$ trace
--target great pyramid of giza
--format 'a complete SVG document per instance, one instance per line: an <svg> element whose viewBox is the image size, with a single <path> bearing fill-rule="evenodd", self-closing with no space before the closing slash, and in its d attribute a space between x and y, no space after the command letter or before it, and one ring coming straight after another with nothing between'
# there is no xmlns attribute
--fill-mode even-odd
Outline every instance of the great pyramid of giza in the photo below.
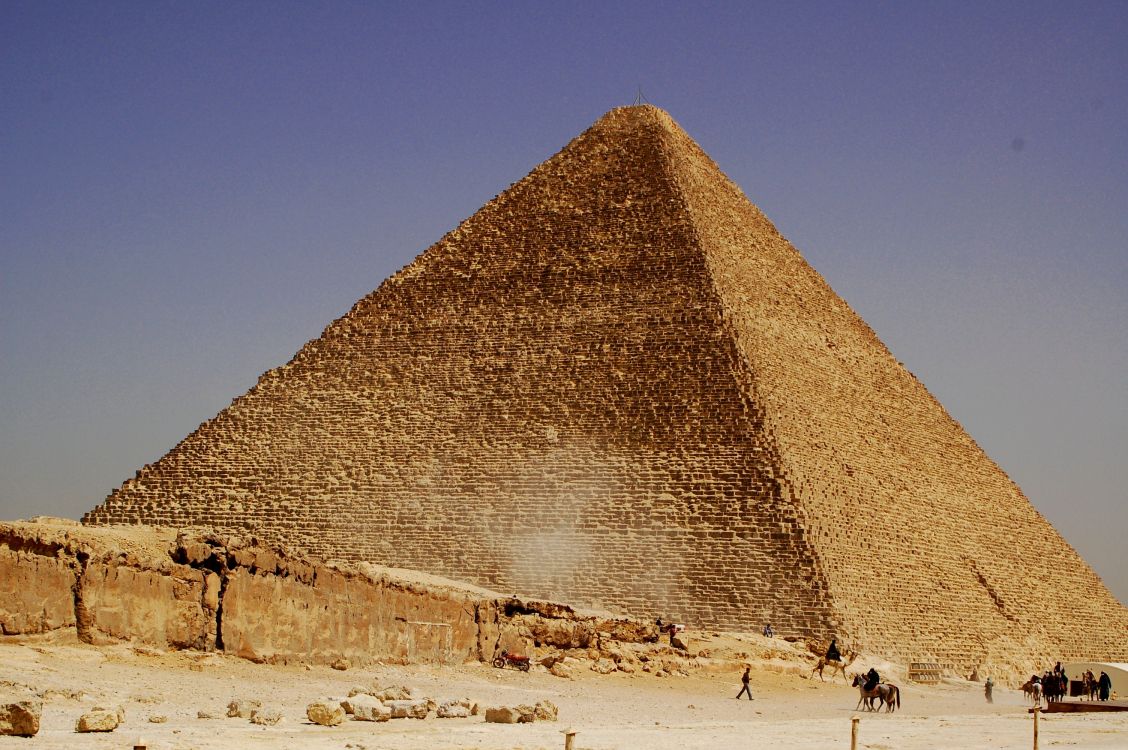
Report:
<svg viewBox="0 0 1128 750"><path fill-rule="evenodd" d="M251 532L326 558L365 560L460 578L501 590L718 628L753 629L770 620L778 631L838 639L894 656L977 664L1045 656L1128 660L1128 612L1019 490L763 215L666 113L651 106L615 109L365 297L321 335L86 515L87 524L197 525Z"/></svg>

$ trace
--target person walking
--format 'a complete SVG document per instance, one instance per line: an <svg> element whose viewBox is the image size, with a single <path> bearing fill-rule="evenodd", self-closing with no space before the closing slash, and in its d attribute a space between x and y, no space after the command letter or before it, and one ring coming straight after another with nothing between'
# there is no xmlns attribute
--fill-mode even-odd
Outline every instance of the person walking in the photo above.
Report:
<svg viewBox="0 0 1128 750"><path fill-rule="evenodd" d="M1100 701L1105 701L1109 700L1111 689L1111 679L1106 672L1102 671L1098 680L1099 696Z"/></svg>
<svg viewBox="0 0 1128 750"><path fill-rule="evenodd" d="M751 694L749 685L750 681L750 666L748 664L743 672L742 679L743 687L736 697L737 701L742 697L740 696L747 694L749 701L753 700Z"/></svg>
<svg viewBox="0 0 1128 750"><path fill-rule="evenodd" d="M986 702L990 704L993 703L993 686L994 684L992 678L988 676L984 684L984 693Z"/></svg>

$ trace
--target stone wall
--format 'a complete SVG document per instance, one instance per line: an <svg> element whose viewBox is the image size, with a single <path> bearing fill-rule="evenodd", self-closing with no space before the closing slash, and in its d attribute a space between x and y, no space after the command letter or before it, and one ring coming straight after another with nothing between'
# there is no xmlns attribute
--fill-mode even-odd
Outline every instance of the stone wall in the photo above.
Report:
<svg viewBox="0 0 1128 750"><path fill-rule="evenodd" d="M757 629L768 620L780 631L844 640L892 656L969 664L1045 654L1126 659L1128 613L1013 484L764 217L666 114L649 106L615 110L363 299L294 357L89 512L86 523L209 524L283 541L310 554L426 570L506 591L721 628Z"/></svg>
<svg viewBox="0 0 1128 750"><path fill-rule="evenodd" d="M93 643L127 642L170 649L218 650L258 662L331 663L343 657L358 665L373 662L452 664L491 659L500 647L527 653L534 644L570 646L577 628L589 634L585 646L601 637L621 641L655 640L656 631L638 623L578 615L566 606L512 600L487 591L431 576L362 565L328 565L245 539L198 531L180 533L144 527L91 529L48 521L44 523L0 523L0 621L4 635L36 635L73 627L82 641Z"/></svg>

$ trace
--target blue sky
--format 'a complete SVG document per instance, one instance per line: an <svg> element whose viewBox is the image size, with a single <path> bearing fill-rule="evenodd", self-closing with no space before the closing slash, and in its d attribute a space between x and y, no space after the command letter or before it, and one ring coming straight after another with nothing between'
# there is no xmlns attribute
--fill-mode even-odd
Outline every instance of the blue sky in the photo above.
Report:
<svg viewBox="0 0 1128 750"><path fill-rule="evenodd" d="M78 516L281 363L380 282L614 106L632 103L638 90L672 114L858 312L1124 600L1128 601L1128 124L1128 7L1123 3L573 3L9 2L0 4L0 517Z"/></svg>

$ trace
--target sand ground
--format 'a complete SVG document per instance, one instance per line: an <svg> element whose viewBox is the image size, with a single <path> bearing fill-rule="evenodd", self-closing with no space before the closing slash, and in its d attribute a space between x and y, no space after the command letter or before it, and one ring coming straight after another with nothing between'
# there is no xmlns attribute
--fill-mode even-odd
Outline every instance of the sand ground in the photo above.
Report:
<svg viewBox="0 0 1128 750"><path fill-rule="evenodd" d="M902 683L903 707L893 715L856 713L857 692L840 681L825 684L767 666L752 672L753 701L733 699L740 686L738 669L698 669L685 676L659 677L644 673L603 675L576 669L574 679L560 679L538 668L528 674L476 664L452 667L378 665L339 671L324 667L259 665L215 654L153 652L122 645L97 647L57 640L0 641L0 695L17 697L34 691L44 697L41 733L32 739L0 737L0 748L132 748L137 737L162 750L201 748L339 748L353 750L407 750L469 748L508 750L564 747L562 729L576 729L576 748L682 750L693 748L849 748L851 717L860 714L859 747L877 750L939 748L1000 749L1032 747L1032 720L1019 692L996 688L996 703L987 704L977 683L951 682L936 687ZM481 716L462 719L397 720L381 723L348 721L336 728L319 727L305 721L305 705L321 696L346 696L352 686L409 685L417 694L438 700L466 697L483 705L512 705L548 699L559 706L559 721L517 725L485 724ZM1041 747L1128 748L1128 712L1113 714L1057 714L1040 718ZM260 727L238 718L198 719L199 710L223 717L229 699L254 698L282 711L285 720L275 727ZM75 734L72 728L80 714L97 704L122 704L127 722L112 734ZM149 716L167 716L166 723L150 724Z"/></svg>

